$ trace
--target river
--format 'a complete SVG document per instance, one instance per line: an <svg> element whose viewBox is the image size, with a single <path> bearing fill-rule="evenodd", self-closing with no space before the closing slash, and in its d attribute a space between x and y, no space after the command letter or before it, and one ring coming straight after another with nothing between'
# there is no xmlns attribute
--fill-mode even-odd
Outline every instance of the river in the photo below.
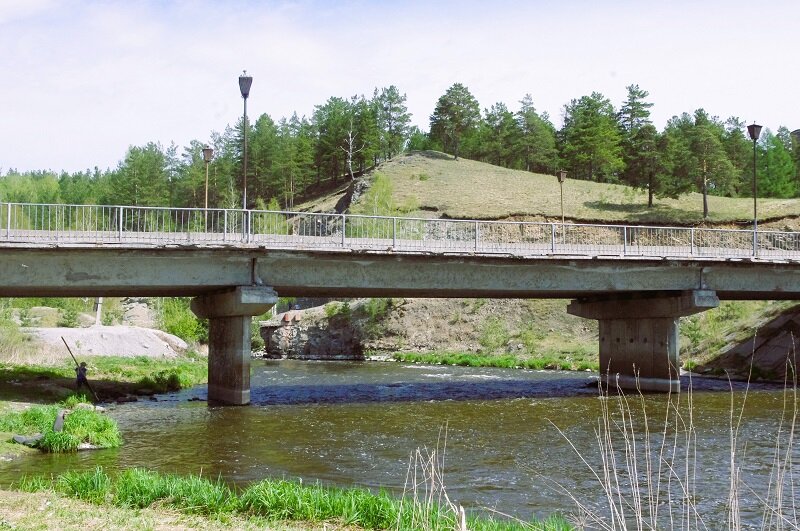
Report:
<svg viewBox="0 0 800 531"><path fill-rule="evenodd" d="M608 505L597 480L578 453L597 471L601 471L596 429L605 409L619 422L622 397L599 398L592 373L579 373L413 365L373 362L253 361L251 406L241 407L209 407L203 400L206 393L204 386L135 403L112 406L108 412L119 422L125 442L119 449L64 455L39 455L0 465L0 481L4 486L25 474L48 474L103 465L108 471L137 466L173 473L199 473L240 486L269 477L299 478L342 486L384 487L401 494L407 481L410 455L418 449L429 452L438 449L449 497L472 510L487 508L526 519L555 512L576 513L575 498L602 511ZM765 497L787 396L781 389L757 388L729 392L727 382L696 380L693 393L681 392L681 417L667 420L667 456L672 450L674 427L691 422L691 442L687 459L685 430L679 430L673 477L664 470L658 503L663 518L671 507L680 514L680 483L689 477L696 510L711 529L724 519L730 483L731 409L737 415L745 402L738 434L737 461L747 488L741 488L742 518L746 524L758 525L762 512L753 492ZM628 396L635 433L639 484L656 475L646 471L643 407L654 444L650 452L653 470L657 467L668 397L664 395ZM796 491L800 493L800 449L796 443L791 450ZM617 468L622 482L627 482L621 437L614 441L620 463ZM788 396L789 414L799 399Z"/></svg>

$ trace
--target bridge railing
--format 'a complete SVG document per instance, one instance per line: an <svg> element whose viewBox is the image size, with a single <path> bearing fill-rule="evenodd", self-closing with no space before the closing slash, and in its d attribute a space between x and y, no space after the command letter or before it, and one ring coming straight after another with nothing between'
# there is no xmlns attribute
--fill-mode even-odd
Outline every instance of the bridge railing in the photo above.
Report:
<svg viewBox="0 0 800 531"><path fill-rule="evenodd" d="M644 226L434 219L297 212L221 209L0 203L0 242L149 245L248 245L280 248L372 250L394 252L420 252L474 254L503 254L519 256L561 255L590 256L689 257L800 259L800 233L790 232Z"/></svg>

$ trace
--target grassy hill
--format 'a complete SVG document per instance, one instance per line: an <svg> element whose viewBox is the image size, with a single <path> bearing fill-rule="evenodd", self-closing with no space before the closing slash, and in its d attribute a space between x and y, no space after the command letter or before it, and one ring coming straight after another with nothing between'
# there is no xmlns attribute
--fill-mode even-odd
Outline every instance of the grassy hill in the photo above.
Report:
<svg viewBox="0 0 800 531"><path fill-rule="evenodd" d="M555 176L508 169L466 159L455 160L449 155L431 151L403 154L380 165L376 171L389 179L393 202L405 216L444 217L468 219L522 219L557 220L561 217L559 184ZM651 224L677 224L694 225L702 223L702 195L698 193L687 194L676 199L656 199L653 208L647 208L647 192L620 185L611 185L571 179L564 186L564 215L570 221ZM730 198L709 196L710 215L707 222L713 224L748 224L752 222L753 203L751 198ZM800 216L800 199L758 199L759 221L775 221L783 218ZM331 210L343 191L299 206L304 210Z"/></svg>
<svg viewBox="0 0 800 531"><path fill-rule="evenodd" d="M546 358L576 368L597 357L596 323L566 315L567 300L539 301L494 301L484 306L482 300L437 299L406 300L382 322L380 337L367 347L379 350L407 352L467 352L498 356L513 354L520 358ZM383 176L383 194L390 195L386 202L403 215L433 218L544 220L560 220L560 189L555 176L507 169L466 159L454 160L451 156L437 152L415 152L401 155L380 165L368 178L374 184L377 173ZM584 222L683 225L752 226L752 198L709 197L710 218L704 222L702 218L702 195L695 192L676 199L656 199L654 208L648 208L646 192L623 186L568 179L564 186L564 208L567 221ZM681 356L692 366L702 364L713 368L715 357L732 345L746 340L779 312L793 306L793 302L747 301L726 301L720 308L681 320ZM776 230L800 230L800 199L758 199L760 227ZM304 210L329 211L345 196L346 187L301 206ZM352 212L370 213L371 198L368 191L350 207ZM493 342L486 340L491 333L499 339Z"/></svg>

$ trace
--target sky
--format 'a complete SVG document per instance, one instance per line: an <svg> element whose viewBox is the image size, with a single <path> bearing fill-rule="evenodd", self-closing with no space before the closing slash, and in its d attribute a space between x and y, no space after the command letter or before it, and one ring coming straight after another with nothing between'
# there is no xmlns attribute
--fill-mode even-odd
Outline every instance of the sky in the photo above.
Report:
<svg viewBox="0 0 800 531"><path fill-rule="evenodd" d="M0 0L0 172L37 170L78 171L90 168L116 168L130 146L156 142L186 146L193 140L207 141L212 133L235 123L244 112L237 79L245 68L254 79L247 105L250 121L265 112L276 120L294 113L309 116L330 97L371 96L374 89L394 85L405 95L413 123L426 131L437 99L455 82L466 84L483 109L502 101L514 112L525 95L560 128L564 104L597 90L619 107L626 97L626 86L636 84L650 93L652 120L660 130L671 116L701 108L723 119L732 116L776 130L781 124L792 130L800 128L800 72L797 41L800 7L798 0L698 0L422 1L134 0Z"/></svg>

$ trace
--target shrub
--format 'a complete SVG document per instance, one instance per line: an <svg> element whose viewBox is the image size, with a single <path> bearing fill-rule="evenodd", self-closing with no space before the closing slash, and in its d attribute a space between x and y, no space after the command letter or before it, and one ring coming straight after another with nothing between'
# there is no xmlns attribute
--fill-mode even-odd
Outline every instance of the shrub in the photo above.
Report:
<svg viewBox="0 0 800 531"><path fill-rule="evenodd" d="M479 342L485 351L489 352L493 352L507 345L510 335L504 322L498 318L494 317L489 319L484 323L479 340Z"/></svg>
<svg viewBox="0 0 800 531"><path fill-rule="evenodd" d="M208 341L208 334L207 321L198 319L190 308L190 299L187 297L176 297L174 298L163 298L158 305L158 312L159 322L161 329L182 339L188 342L200 342L204 343Z"/></svg>

